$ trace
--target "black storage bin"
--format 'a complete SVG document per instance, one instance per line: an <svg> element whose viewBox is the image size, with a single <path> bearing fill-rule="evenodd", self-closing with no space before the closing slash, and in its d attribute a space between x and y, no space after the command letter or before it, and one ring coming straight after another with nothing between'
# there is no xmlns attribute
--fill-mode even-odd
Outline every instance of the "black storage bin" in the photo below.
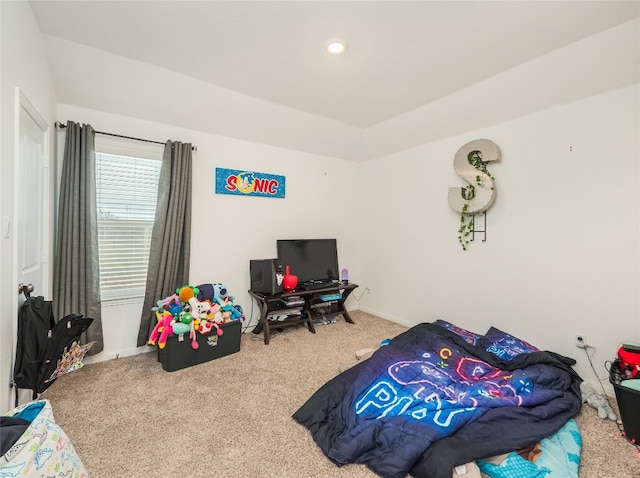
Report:
<svg viewBox="0 0 640 478"><path fill-rule="evenodd" d="M640 391L632 389L623 385L623 382L628 379L620 369L618 359L612 363L610 370L610 382L614 387L616 398L620 412L623 429L626 437L631 441L640 445Z"/></svg>
<svg viewBox="0 0 640 478"><path fill-rule="evenodd" d="M173 334L169 336L165 347L161 349L158 346L158 359L161 363L163 370L170 372L178 370L238 352L240 349L241 323L239 320L226 323L220 326L224 333L219 337L214 330L207 336L196 332L196 337L199 347L196 349L192 348L192 343L188 333L183 335L182 340L177 336Z"/></svg>

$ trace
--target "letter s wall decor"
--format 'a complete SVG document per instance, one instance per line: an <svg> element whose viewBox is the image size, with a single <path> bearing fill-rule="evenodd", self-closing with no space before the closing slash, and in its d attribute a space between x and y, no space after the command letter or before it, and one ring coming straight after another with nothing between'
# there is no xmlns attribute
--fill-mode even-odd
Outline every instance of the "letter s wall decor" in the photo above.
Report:
<svg viewBox="0 0 640 478"><path fill-rule="evenodd" d="M477 139L467 143L458 150L454 158L454 168L457 174L471 186L461 187L450 187L448 193L449 203L453 210L459 213L471 215L480 213L488 209L495 202L496 190L493 177L489 173L486 167L486 162L501 161L501 153L499 147L489 139Z"/></svg>

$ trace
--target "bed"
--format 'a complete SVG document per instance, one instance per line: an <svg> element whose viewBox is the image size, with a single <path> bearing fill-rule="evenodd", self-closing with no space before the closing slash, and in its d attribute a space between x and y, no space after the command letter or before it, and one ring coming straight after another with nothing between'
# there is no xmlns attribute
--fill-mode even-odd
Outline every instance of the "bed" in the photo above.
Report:
<svg viewBox="0 0 640 478"><path fill-rule="evenodd" d="M442 320L435 322L416 325L379 348L371 357L336 376L320 388L294 413L293 418L310 431L314 440L326 456L337 465L361 462L381 477L402 478L409 474L417 478L450 478L457 466L502 454L510 454L556 435L581 409L580 378L573 370L574 360L549 351L542 351L524 341L493 326L482 336Z"/></svg>

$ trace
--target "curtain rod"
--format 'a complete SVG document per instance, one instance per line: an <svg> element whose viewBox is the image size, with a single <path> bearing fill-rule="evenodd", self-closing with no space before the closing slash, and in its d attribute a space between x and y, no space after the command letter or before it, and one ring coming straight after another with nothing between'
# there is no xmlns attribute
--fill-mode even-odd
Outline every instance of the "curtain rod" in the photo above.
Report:
<svg viewBox="0 0 640 478"><path fill-rule="evenodd" d="M113 137L124 138L122 139L127 139L155 144L164 145L165 143L153 140L151 140L122 135L111 133L104 132L100 131L95 131L95 133ZM55 125L57 128L64 129L66 128L66 124L56 121ZM197 151L197 146L192 145L192 151Z"/></svg>

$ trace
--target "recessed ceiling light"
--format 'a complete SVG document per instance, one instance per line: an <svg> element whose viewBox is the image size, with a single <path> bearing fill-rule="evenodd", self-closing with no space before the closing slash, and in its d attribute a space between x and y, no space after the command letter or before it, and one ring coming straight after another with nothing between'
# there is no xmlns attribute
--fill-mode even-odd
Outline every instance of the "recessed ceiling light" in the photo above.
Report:
<svg viewBox="0 0 640 478"><path fill-rule="evenodd" d="M328 40L326 44L327 51L331 54L336 55L343 53L346 49L346 44L345 40L338 38L333 38Z"/></svg>

